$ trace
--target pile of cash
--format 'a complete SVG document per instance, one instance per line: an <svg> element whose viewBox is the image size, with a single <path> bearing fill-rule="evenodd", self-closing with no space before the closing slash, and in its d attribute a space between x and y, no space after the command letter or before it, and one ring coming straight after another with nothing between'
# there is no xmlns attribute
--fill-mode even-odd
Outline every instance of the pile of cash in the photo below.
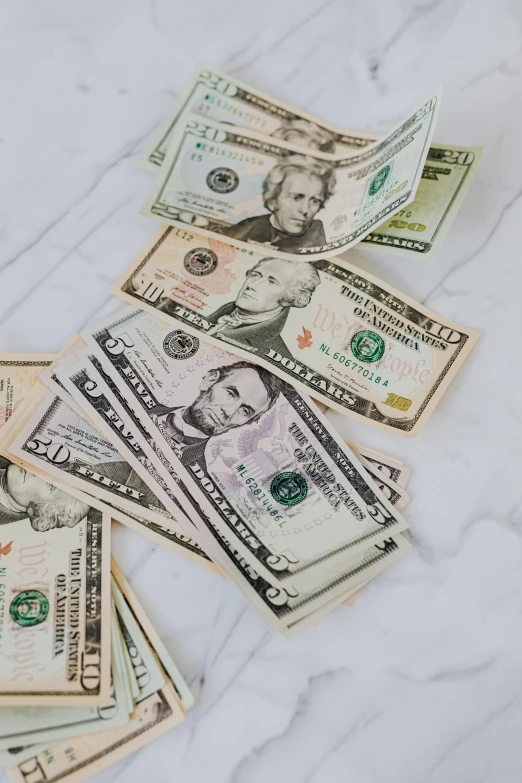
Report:
<svg viewBox="0 0 522 783"><path fill-rule="evenodd" d="M144 155L145 164L159 171L143 212L165 222L110 289L122 301L113 314L73 335L58 356L0 355L0 521L8 532L0 544L0 755L14 781L79 781L179 723L194 699L109 552L112 519L233 582L271 630L289 637L313 624L339 603L352 604L360 588L409 551L403 510L411 498L406 488L411 472L402 461L341 438L325 413L329 408L392 433L417 436L474 345L479 333L444 318L338 255L361 241L386 251L433 257L474 176L480 149L439 147L431 141L441 95L436 92L383 139L352 133L328 125L205 66L198 67Z"/></svg>
<svg viewBox="0 0 522 783"><path fill-rule="evenodd" d="M73 782L82 780L125 756L177 725L195 699L110 553L111 514L94 506L89 499L71 495L11 460L0 457L0 522L6 532L0 544L0 757L13 781L20 783L56 780ZM20 415L20 406L54 356L2 355L0 361L0 438Z"/></svg>

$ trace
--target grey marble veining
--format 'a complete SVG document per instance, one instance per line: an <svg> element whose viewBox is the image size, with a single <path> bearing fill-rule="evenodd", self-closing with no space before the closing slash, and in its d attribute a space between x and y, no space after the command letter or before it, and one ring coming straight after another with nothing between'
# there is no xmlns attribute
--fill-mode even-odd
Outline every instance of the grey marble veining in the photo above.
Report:
<svg viewBox="0 0 522 783"><path fill-rule="evenodd" d="M522 631L521 334L522 153L522 5L508 0L266 0L258 4L233 0L71 2L35 0L30 4L7 1L0 11L1 141L2 198L0 252L0 351L57 351L73 332L118 304L108 294L109 286L157 226L139 215L152 175L136 166L138 154L199 58L349 129L383 132L442 81L445 89L435 141L486 146L482 162L466 202L433 265L355 249L350 259L452 319L483 331L479 344L418 438L395 437L329 413L343 435L404 459L415 470L408 488L414 499L406 511L415 545L413 554L366 587L353 608L341 607L291 643L272 637L230 584L118 525L113 534L114 553L199 699L183 726L95 777L98 781L207 783L518 783L522 778Z"/></svg>

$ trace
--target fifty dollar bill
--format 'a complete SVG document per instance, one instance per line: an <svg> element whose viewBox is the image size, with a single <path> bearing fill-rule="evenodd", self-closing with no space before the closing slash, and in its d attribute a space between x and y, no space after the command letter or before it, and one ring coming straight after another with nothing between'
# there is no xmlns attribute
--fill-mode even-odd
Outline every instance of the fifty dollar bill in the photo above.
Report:
<svg viewBox="0 0 522 783"><path fill-rule="evenodd" d="M42 474L49 474L50 481L111 514L120 521L156 541L213 570L213 566L196 542L186 535L184 530L110 442L101 435L66 402L41 385L32 391L30 404L25 410L25 416L19 427L10 430L1 448L24 466L30 466Z"/></svg>
<svg viewBox="0 0 522 783"><path fill-rule="evenodd" d="M110 587L109 582L110 520L88 503L81 501L6 458L0 456L0 522L3 535L0 545L0 705L91 705L108 704L110 697ZM39 375L56 357L51 355L3 354L0 358L0 425L2 437L20 415L28 394L37 385Z"/></svg>

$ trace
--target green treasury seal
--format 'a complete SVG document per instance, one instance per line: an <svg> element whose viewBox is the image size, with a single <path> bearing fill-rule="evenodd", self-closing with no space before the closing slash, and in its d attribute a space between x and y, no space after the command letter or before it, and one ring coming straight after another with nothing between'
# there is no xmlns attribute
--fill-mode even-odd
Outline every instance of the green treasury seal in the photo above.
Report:
<svg viewBox="0 0 522 783"><path fill-rule="evenodd" d="M10 605L10 615L14 622L23 627L28 627L37 625L41 623L47 618L49 611L49 602L47 597L41 592L37 590L26 590L19 593L12 601Z"/></svg>
<svg viewBox="0 0 522 783"><path fill-rule="evenodd" d="M386 165L377 172L373 178L370 184L368 192L371 197L377 194L386 182L389 176L391 169L389 165Z"/></svg>
<svg viewBox="0 0 522 783"><path fill-rule="evenodd" d="M304 500L308 493L307 482L303 476L294 472L283 472L274 477L269 488L274 499L283 505L290 506L296 505Z"/></svg>
<svg viewBox="0 0 522 783"><path fill-rule="evenodd" d="M369 330L363 330L356 333L352 339L350 344L353 355L362 362L376 362L380 360L384 354L385 346L384 340L379 334Z"/></svg>

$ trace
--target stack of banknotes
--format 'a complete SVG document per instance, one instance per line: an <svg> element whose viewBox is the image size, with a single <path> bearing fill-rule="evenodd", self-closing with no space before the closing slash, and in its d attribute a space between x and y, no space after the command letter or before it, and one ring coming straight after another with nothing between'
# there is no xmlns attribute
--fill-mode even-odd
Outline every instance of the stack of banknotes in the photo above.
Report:
<svg viewBox="0 0 522 783"><path fill-rule="evenodd" d="M228 237L235 246L248 250L260 244L269 246L272 254L279 258L319 260L338 254L361 242L369 249L430 260L435 256L474 178L482 149L431 143L442 93L439 89L383 138L340 129L203 64L198 65L142 157L142 164L157 171L157 178L141 213L179 227L198 230L207 237Z"/></svg>
<svg viewBox="0 0 522 783"><path fill-rule="evenodd" d="M233 580L272 630L290 636L306 627L409 551L402 533L409 527L401 512L409 498L404 485L410 472L393 459L344 442L308 391L323 407L330 406L392 432L412 435L419 430L475 342L476 333L441 318L371 276L328 261L327 265L238 257L233 247L167 228L145 248L113 289L132 301L101 321L86 327L41 374L3 430L1 451L9 459L113 517ZM275 318L224 323L235 335L233 347L201 312L214 308L220 299L242 301L242 296L273 311L271 303L281 302ZM142 277L149 263L169 288L154 300L143 296ZM192 260L214 252L218 263L207 275L193 274ZM340 326L332 324L326 337L313 314L336 313ZM316 291L311 289L305 266L317 275ZM290 264L295 279L278 280ZM368 329L362 311L380 323ZM277 336L267 328L276 318L280 324ZM213 274L221 274L221 285L212 283Z"/></svg>
<svg viewBox="0 0 522 783"><path fill-rule="evenodd" d="M0 489L0 521L7 532L0 543L0 652L0 758L14 782L55 780L76 783L120 759L179 723L194 700L191 693L110 553L110 519L117 520L206 567L218 571L204 550L186 533L155 494L154 460L143 456L142 448L118 415L105 407L105 397L89 382L79 385L95 403L91 423L77 397L66 392L64 367L76 365L84 354L94 379L95 356L77 336L65 348L62 363L53 355L0 355ZM401 461L359 445L339 443L350 460L352 479L357 458L366 470L366 493L373 492L373 509L392 524L385 507L403 508L410 499L405 487L411 474ZM409 549L402 535L385 533L353 559L353 564L335 573L347 586L338 599L351 604L359 587ZM325 505L302 503L318 516L292 515L292 535L299 525L312 532L314 522L328 531L330 516ZM99 411L132 447L118 451L95 425ZM279 481L283 510L295 510L294 479L286 487ZM279 426L270 452L279 462L285 445L285 430ZM335 580L326 578L327 568L321 580L330 587L323 610L336 603ZM314 457L301 439L309 464L326 475L318 453ZM274 607L285 607L274 588L267 585L266 596ZM247 467L268 456L260 450L245 454ZM165 498L177 498L165 480ZM143 448L149 450L154 440L144 437ZM221 353L220 364L237 366L229 360ZM258 436L268 437L267 421ZM345 508L356 508L346 497ZM132 308L131 315L146 315ZM205 465L199 443L200 464ZM284 422L284 409L277 416ZM205 375L211 370L204 361Z"/></svg>
<svg viewBox="0 0 522 783"><path fill-rule="evenodd" d="M0 520L5 533L0 544L0 759L15 783L57 780L73 783L82 780L125 756L177 725L194 701L191 692L110 553L110 514L48 483L5 457L0 463ZM0 359L0 426L16 419L20 401L52 357L2 355Z"/></svg>
<svg viewBox="0 0 522 783"><path fill-rule="evenodd" d="M122 301L113 314L73 335L58 356L1 355L0 366L0 520L7 532L0 544L0 755L14 781L81 780L178 723L193 700L189 690L109 553L112 519L232 581L272 631L289 637L317 622L338 603L352 603L361 587L409 552L403 510L410 498L406 488L411 472L402 461L341 438L325 413L329 408L392 433L417 436L475 344L479 333L446 319L338 255L360 242L390 252L432 258L455 215L474 176L481 150L438 146L431 142L440 100L436 92L384 138L346 132L301 112L205 66L199 66L142 158L159 172L143 211L164 223L110 290Z"/></svg>

